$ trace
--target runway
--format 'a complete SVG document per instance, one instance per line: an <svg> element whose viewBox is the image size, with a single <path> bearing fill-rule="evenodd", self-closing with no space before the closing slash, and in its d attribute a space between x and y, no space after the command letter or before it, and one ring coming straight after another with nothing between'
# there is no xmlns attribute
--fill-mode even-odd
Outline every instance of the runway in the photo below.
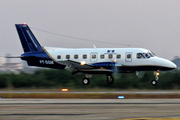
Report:
<svg viewBox="0 0 180 120"><path fill-rule="evenodd" d="M46 120L83 120L111 120L128 119L137 118L140 120L139 118L180 118L180 99L0 99L0 120L25 120L23 119L30 120L41 120L39 119Z"/></svg>

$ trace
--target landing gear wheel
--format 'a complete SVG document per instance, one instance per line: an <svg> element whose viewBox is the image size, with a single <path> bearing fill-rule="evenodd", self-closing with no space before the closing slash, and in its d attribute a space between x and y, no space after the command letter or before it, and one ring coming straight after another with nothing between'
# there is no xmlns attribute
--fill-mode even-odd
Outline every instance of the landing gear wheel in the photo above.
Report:
<svg viewBox="0 0 180 120"><path fill-rule="evenodd" d="M151 83L154 87L155 86L157 85L157 81L156 80L152 80Z"/></svg>
<svg viewBox="0 0 180 120"><path fill-rule="evenodd" d="M87 78L84 78L82 82L84 85L88 85L90 82L91 81Z"/></svg>
<svg viewBox="0 0 180 120"><path fill-rule="evenodd" d="M110 84L114 83L114 78L111 76L107 76L107 83Z"/></svg>

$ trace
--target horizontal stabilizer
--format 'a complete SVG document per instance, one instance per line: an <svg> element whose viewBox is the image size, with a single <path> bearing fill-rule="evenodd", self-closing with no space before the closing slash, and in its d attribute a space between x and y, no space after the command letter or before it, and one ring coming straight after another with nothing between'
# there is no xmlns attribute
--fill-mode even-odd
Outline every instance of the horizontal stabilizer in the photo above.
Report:
<svg viewBox="0 0 180 120"><path fill-rule="evenodd" d="M7 56L4 58L21 58L23 56Z"/></svg>
<svg viewBox="0 0 180 120"><path fill-rule="evenodd" d="M30 58L35 57L37 56L7 56L4 58Z"/></svg>

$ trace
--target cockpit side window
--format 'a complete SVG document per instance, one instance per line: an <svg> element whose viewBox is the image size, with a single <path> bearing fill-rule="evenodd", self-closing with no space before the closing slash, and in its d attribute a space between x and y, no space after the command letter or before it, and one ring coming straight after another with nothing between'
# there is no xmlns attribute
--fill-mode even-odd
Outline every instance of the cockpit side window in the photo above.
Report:
<svg viewBox="0 0 180 120"><path fill-rule="evenodd" d="M148 54L152 57L154 57L152 53L149 52Z"/></svg>
<svg viewBox="0 0 180 120"><path fill-rule="evenodd" d="M141 53L137 53L137 58L140 59L145 59L144 55Z"/></svg>
<svg viewBox="0 0 180 120"><path fill-rule="evenodd" d="M151 56L147 53L143 53L146 58L150 58Z"/></svg>

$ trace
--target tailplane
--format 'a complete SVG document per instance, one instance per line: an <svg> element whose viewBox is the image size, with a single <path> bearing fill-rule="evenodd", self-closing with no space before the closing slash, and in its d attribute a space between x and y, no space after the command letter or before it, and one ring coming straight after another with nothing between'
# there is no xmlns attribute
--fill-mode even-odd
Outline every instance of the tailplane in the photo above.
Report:
<svg viewBox="0 0 180 120"><path fill-rule="evenodd" d="M41 46L35 37L30 29L27 24L15 24L17 30L22 46L25 53L33 53L40 52L44 52L43 48Z"/></svg>

